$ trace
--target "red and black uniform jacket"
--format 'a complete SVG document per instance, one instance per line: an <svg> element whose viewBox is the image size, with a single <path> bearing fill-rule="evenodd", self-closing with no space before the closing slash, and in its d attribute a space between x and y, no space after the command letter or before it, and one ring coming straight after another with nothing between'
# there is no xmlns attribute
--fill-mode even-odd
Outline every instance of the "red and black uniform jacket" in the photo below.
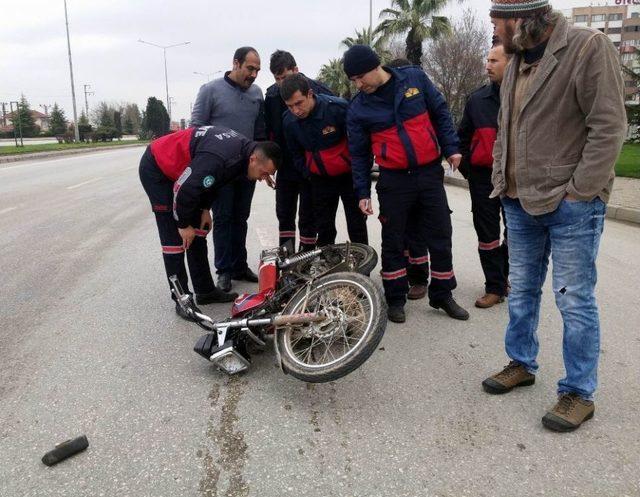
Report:
<svg viewBox="0 0 640 497"><path fill-rule="evenodd" d="M287 112L287 107L280 95L280 87L276 84L274 84L266 90L264 104L267 135L269 140L274 141L280 145L283 156L282 164L277 173L278 178L282 178L296 180L300 180L300 173L295 166L287 145L285 139L283 121L284 114ZM322 94L329 95L333 95L330 89L320 82L307 77L309 84L315 95Z"/></svg>
<svg viewBox="0 0 640 497"><path fill-rule="evenodd" d="M221 186L238 177L247 175L248 159L257 144L232 129L219 126L204 126L197 128L190 128L166 135L152 142L149 147L156 164L166 178L174 183L173 190L173 214L179 228L187 227L197 210L210 209L215 193Z"/></svg>
<svg viewBox="0 0 640 497"><path fill-rule="evenodd" d="M493 163L493 147L496 139L498 125L497 121L500 104L500 86L495 83L490 83L478 89L471 94L466 104L458 132L462 156L462 160L459 170L466 178L474 174L486 176L490 176Z"/></svg>
<svg viewBox="0 0 640 497"><path fill-rule="evenodd" d="M337 97L322 95L315 95L315 109L304 119L299 119L289 111L285 114L283 122L286 140L296 168L304 175L339 176L351 172L351 161L348 148L346 129L345 125L348 102L344 99Z"/></svg>
<svg viewBox="0 0 640 497"><path fill-rule="evenodd" d="M459 141L445 100L421 68L413 65L399 68L383 68L393 76L388 83L393 85L393 101L383 98L376 92L369 94L360 91L352 100L349 107L347 119L347 126L349 138L349 147L352 159L354 187L359 199L370 198L370 184L371 154L375 155L375 159L382 169L403 170L432 165L440 165L442 152L447 157L459 152Z"/></svg>

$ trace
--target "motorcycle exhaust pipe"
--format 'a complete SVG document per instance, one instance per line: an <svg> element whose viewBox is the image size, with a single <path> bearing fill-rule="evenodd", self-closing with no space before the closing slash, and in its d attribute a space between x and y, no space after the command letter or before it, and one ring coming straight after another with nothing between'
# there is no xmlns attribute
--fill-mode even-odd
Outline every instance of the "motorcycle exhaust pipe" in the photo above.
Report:
<svg viewBox="0 0 640 497"><path fill-rule="evenodd" d="M322 313L300 313L302 314L283 315L274 317L272 320L273 325L278 326L284 326L298 324L304 324L324 321L327 317Z"/></svg>

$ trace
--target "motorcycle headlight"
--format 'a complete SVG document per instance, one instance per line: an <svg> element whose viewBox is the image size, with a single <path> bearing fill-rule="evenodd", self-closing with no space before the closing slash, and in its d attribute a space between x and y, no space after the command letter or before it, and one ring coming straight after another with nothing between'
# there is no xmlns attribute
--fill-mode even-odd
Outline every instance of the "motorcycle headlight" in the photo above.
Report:
<svg viewBox="0 0 640 497"><path fill-rule="evenodd" d="M217 365L216 366L228 374L231 375L239 373L248 369L250 365L249 361L244 357L230 345L212 355L209 360Z"/></svg>

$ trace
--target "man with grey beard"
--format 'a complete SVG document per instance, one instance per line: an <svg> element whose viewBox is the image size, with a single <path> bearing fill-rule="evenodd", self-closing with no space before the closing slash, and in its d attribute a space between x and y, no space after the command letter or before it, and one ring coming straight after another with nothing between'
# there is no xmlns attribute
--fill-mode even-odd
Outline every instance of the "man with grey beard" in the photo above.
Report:
<svg viewBox="0 0 640 497"><path fill-rule="evenodd" d="M553 292L563 320L563 354L566 376L558 382L558 402L542 419L543 426L556 431L572 431L593 416L600 343L600 328L595 293L597 252L604 222L604 215L614 176L613 170L626 130L623 83L617 52L607 36L595 29L570 26L562 14L551 10L548 0L492 0L491 17L495 33L502 42L506 53L515 54L506 70L501 89L501 111L498 119L499 130L494 149L492 197L500 196L507 218L511 290L509 296L509 323L506 330L505 344L510 363L503 370L484 380L483 387L490 394L501 394L521 386L533 385L538 367L536 360L539 346L536 332L542 291L550 254L553 259Z"/></svg>

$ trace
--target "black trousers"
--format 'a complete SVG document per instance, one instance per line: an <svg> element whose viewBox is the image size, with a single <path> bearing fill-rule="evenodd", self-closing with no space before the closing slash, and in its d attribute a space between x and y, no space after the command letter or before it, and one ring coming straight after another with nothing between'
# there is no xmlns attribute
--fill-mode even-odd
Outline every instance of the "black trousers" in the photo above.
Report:
<svg viewBox="0 0 640 497"><path fill-rule="evenodd" d="M173 183L163 175L149 151L142 156L139 168L139 174L142 185L149 198L155 217L161 243L163 258L167 279L172 275L176 275L184 290L190 293L186 268L184 261L185 252L183 248L183 243L178 231L178 227L172 213L173 197ZM196 229L197 235L186 253L189 270L195 294L209 293L215 288L208 260L208 254L206 238L208 231ZM200 210L190 224L198 229L200 225Z"/></svg>
<svg viewBox="0 0 640 497"><path fill-rule="evenodd" d="M279 245L282 246L288 243L295 249L296 231L296 212L298 216L298 223L300 243L300 250L310 250L315 248L317 240L313 208L312 189L310 181L301 178L297 179L282 178L278 175L276 185L276 213L279 224Z"/></svg>
<svg viewBox="0 0 640 497"><path fill-rule="evenodd" d="M473 223L478 239L478 251L485 278L485 292L505 296L507 292L508 270L508 255L506 222L503 209L499 198L488 198L493 189L491 181L491 169L472 168L469 177L469 186L472 205ZM504 228L504 238L501 244L500 227L500 217L502 213Z"/></svg>
<svg viewBox="0 0 640 497"><path fill-rule="evenodd" d="M314 211L318 236L317 245L322 246L335 243L337 233L335 225L335 221L339 200L341 199L345 213L349 240L355 243L369 244L366 223L366 216L360 211L357 198L353 189L352 177L351 173L333 177L312 175L311 180Z"/></svg>
<svg viewBox="0 0 640 497"><path fill-rule="evenodd" d="M382 226L382 279L388 305L404 305L408 288L407 262L423 268L423 278L428 274L430 261L431 267L431 279L428 290L430 300L437 301L448 298L457 284L453 270L451 244L452 231L449 206L443 184L444 170L438 163L411 170L394 170L382 169L376 187L380 204L380 219ZM408 240L411 245L409 251L410 259L405 256L405 244Z"/></svg>
<svg viewBox="0 0 640 497"><path fill-rule="evenodd" d="M405 248L404 255L406 260L407 276L409 286L420 285L427 286L429 278L429 254L424 252L424 246L421 247L413 241L413 235L417 229L417 221L419 216L415 213L410 213L407 221L407 225L405 235Z"/></svg>
<svg viewBox="0 0 640 497"><path fill-rule="evenodd" d="M248 268L247 261L246 239L252 200L255 189L256 182L243 177L230 182L219 189L212 206L213 220L213 235L215 255L215 266L218 274L243 275Z"/></svg>

